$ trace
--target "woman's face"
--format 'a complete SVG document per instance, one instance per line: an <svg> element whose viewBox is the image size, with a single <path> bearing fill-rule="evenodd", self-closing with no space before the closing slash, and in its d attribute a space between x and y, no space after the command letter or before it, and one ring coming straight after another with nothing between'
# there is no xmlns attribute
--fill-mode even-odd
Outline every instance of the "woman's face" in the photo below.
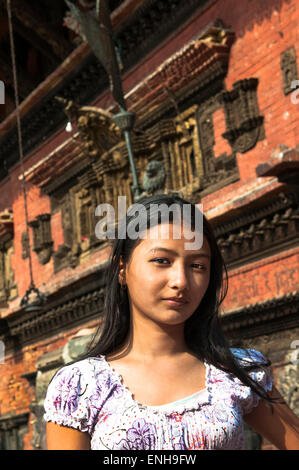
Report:
<svg viewBox="0 0 299 470"><path fill-rule="evenodd" d="M173 238L173 225L169 224L169 235L167 240L168 224L159 224L158 229L158 237L151 239L151 229L147 230L147 237L134 248L127 266L121 262L119 277L119 282L127 284L128 293L133 319L139 316L146 317L161 324L175 325L186 321L194 312L200 303L209 285L210 273L210 261L211 253L207 239L203 235L203 246L197 250L185 250L185 244L190 242L190 236L187 231L181 228L181 239ZM185 303L168 300L173 297L182 299Z"/></svg>

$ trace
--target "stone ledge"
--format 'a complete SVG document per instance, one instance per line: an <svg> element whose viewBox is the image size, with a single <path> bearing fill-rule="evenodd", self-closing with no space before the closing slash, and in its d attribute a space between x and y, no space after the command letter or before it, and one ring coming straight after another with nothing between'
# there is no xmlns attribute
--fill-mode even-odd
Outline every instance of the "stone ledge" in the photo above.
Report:
<svg viewBox="0 0 299 470"><path fill-rule="evenodd" d="M259 164L256 168L256 173L258 177L266 177L270 176L281 177L284 173L296 170L297 176L299 171L299 149L288 148L287 146L281 145L278 149L273 151L272 155L269 160L263 163Z"/></svg>

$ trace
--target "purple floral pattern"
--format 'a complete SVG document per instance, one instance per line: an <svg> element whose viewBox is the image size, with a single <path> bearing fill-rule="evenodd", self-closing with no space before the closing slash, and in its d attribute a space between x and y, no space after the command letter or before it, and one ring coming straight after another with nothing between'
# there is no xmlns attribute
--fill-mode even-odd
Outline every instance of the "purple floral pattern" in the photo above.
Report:
<svg viewBox="0 0 299 470"><path fill-rule="evenodd" d="M149 450L155 448L155 440L156 429L155 425L147 422L144 418L134 420L132 427L129 428L126 433L126 438L122 440L114 446L114 449L121 450Z"/></svg>
<svg viewBox="0 0 299 470"><path fill-rule="evenodd" d="M88 432L91 438L91 449L100 450L161 450L244 449L244 438L243 415L249 413L259 402L259 397L239 381L213 366L209 364L206 380L207 389L204 394L194 394L189 399L162 406L139 405L133 398L132 394L122 382L122 378L116 374L106 361L104 355L96 358L90 358L65 367L58 371L49 385L44 403L45 413L43 419ZM259 370L250 372L251 377L262 385L266 391L271 390L273 382L270 369L265 367L263 371ZM251 349L249 359L265 361L264 356L258 351ZM245 351L240 349L231 349L240 361L245 357Z"/></svg>
<svg viewBox="0 0 299 470"><path fill-rule="evenodd" d="M70 375L63 374L61 370L57 375L58 381L57 379L56 393L54 396L53 405L56 411L63 409L63 410L67 416L71 415L71 414L78 409L79 395L77 375L81 375L78 369L74 369Z"/></svg>

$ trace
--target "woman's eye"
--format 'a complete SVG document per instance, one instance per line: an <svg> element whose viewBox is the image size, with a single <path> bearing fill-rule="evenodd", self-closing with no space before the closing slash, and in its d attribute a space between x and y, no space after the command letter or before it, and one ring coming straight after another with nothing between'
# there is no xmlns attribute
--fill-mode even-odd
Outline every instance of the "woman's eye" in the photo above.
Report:
<svg viewBox="0 0 299 470"><path fill-rule="evenodd" d="M158 258L150 260L152 262L156 262L161 265L169 263L169 260L165 258ZM205 266L200 264L194 263L190 265L197 269L201 270L205 270L206 268Z"/></svg>
<svg viewBox="0 0 299 470"><path fill-rule="evenodd" d="M191 265L201 270L205 270L207 268L203 265L199 264L193 264Z"/></svg>
<svg viewBox="0 0 299 470"><path fill-rule="evenodd" d="M152 262L158 262L158 264L166 264L164 263L163 262L163 261L167 261L167 262L169 261L165 258L158 258L150 260Z"/></svg>

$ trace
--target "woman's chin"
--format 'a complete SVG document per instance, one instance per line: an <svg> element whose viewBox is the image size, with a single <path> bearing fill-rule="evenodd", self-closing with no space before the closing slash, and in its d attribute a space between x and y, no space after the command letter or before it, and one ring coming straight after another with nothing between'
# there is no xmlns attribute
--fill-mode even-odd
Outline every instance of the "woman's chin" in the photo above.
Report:
<svg viewBox="0 0 299 470"><path fill-rule="evenodd" d="M170 309L168 312L163 315L159 316L160 317L156 320L160 323L171 325L178 325L183 323L188 319L190 315L182 314L182 312L179 312L175 310L171 311Z"/></svg>

